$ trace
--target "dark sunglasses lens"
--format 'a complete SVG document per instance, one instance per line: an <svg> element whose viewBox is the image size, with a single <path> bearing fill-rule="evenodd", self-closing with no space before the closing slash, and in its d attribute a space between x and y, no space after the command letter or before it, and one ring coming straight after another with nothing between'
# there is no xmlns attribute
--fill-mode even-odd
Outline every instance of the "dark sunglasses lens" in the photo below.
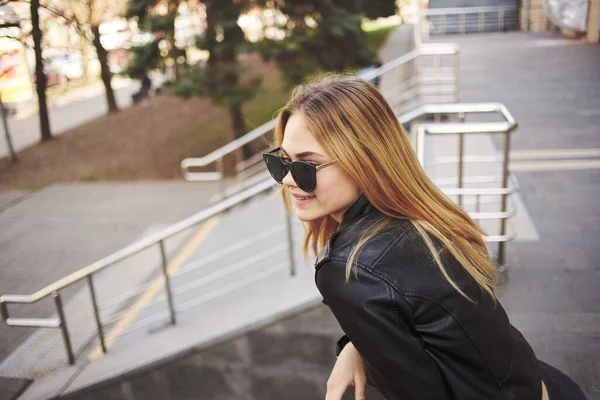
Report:
<svg viewBox="0 0 600 400"><path fill-rule="evenodd" d="M299 188L306 192L311 192L315 189L316 185L316 168L310 165L302 163L295 163L292 167L292 175L295 181Z"/></svg>
<svg viewBox="0 0 600 400"><path fill-rule="evenodd" d="M263 157L269 171L272 177L279 183L281 183L287 172L287 171L283 162L278 156L270 154L264 154Z"/></svg>

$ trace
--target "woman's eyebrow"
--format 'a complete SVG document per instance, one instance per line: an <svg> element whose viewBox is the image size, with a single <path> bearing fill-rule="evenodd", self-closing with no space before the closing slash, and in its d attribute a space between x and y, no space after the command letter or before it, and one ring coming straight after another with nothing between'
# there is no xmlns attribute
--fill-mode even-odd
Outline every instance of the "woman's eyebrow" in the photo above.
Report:
<svg viewBox="0 0 600 400"><path fill-rule="evenodd" d="M304 152L296 154L296 158L302 158L314 156L320 157L324 157L320 154L315 152L309 151L305 151L307 152ZM286 156L290 156L289 155L281 146L281 150Z"/></svg>

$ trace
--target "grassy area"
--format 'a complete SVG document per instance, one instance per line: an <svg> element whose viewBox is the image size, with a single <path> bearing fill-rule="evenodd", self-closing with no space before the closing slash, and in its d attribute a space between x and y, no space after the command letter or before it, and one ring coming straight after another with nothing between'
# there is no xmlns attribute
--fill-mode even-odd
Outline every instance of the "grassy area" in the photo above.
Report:
<svg viewBox="0 0 600 400"><path fill-rule="evenodd" d="M214 105L209 99L201 98L184 99L161 95L113 115L103 116L56 136L51 142L37 144L18 153L19 163L12 165L8 158L0 159L0 191L35 189L56 183L90 181L154 179L181 179L180 163L183 158L203 156L231 141L230 117L227 108ZM246 59L246 74L250 76L263 75L263 92L243 106L248 130L272 119L274 113L287 101L287 91L281 88L279 72L275 65L263 63L257 55Z"/></svg>
<svg viewBox="0 0 600 400"><path fill-rule="evenodd" d="M392 24L381 25L373 24L363 24L362 28L366 38L367 43L375 46L379 48L384 44L387 39L388 35L399 25L396 23Z"/></svg>

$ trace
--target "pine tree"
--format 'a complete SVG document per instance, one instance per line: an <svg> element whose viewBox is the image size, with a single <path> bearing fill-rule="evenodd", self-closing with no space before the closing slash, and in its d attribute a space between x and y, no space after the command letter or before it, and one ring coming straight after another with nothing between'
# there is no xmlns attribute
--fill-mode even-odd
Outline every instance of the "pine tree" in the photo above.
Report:
<svg viewBox="0 0 600 400"><path fill-rule="evenodd" d="M129 19L136 18L140 31L153 34L154 39L140 46L134 46L129 50L133 53L133 57L124 73L134 79L143 79L149 71L159 67L164 68L168 61L173 65L176 81L180 79L181 66L177 61L180 55L185 56L185 51L175 46L175 21L178 6L181 0L130 0L125 17ZM161 41L165 43L167 49L166 54L160 50ZM164 13L159 13L160 9Z"/></svg>
<svg viewBox="0 0 600 400"><path fill-rule="evenodd" d="M240 81L240 75L242 68L238 61L238 54L247 50L249 46L241 29L237 23L239 17L252 3L248 1L236 0L206 0L201 2L206 6L207 27L203 36L198 39L197 46L208 51L210 55L208 61L187 67L182 75L181 80L175 84L166 87L166 92L185 97L196 96L203 96L211 98L214 102L228 108L232 129L230 139L234 140L247 133L242 110L243 103L251 99L256 95L261 84L261 79L257 77L251 79L248 84L242 85ZM248 158L254 155L248 146L243 147L243 158Z"/></svg>
<svg viewBox="0 0 600 400"><path fill-rule="evenodd" d="M393 15L395 11L395 0L284 0L262 0L263 6L277 9L287 17L287 22L277 27L285 32L285 38L281 40L266 39L260 44L261 52L266 59L274 59L278 64L288 85L296 85L312 75L327 71L341 71L358 68L372 63L377 50L374 46L367 44L361 26L363 18L373 19L379 17Z"/></svg>

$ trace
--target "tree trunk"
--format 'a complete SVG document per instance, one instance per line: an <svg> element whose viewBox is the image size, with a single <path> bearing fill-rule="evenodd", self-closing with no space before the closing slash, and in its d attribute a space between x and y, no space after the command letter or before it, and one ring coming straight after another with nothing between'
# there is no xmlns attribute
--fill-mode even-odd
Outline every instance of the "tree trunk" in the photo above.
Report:
<svg viewBox="0 0 600 400"><path fill-rule="evenodd" d="M170 50L170 54L169 55L173 63L174 78L175 82L179 82L181 78L181 72L177 61L178 55L178 50L175 44L175 27L174 23L177 13L178 1L171 0L168 4L168 14L173 17L172 35L168 35L169 46Z"/></svg>
<svg viewBox="0 0 600 400"><path fill-rule="evenodd" d="M236 140L237 139L243 136L247 133L242 110L240 105L234 105L229 108L229 111L232 124L232 129ZM244 159L248 159L254 155L248 145L242 146L242 151Z"/></svg>
<svg viewBox="0 0 600 400"><path fill-rule="evenodd" d="M208 61L208 69L209 75L213 78L211 84L218 86L225 85L238 88L240 78L236 68L237 64L236 49L235 43L243 39L243 33L237 24L230 26L223 32L224 38L222 43L216 42L216 27L223 23L224 14L228 16L230 21L236 21L240 13L240 7L232 4L219 3L215 0L206 3L206 12L207 26L205 34L208 39L208 44L207 49L210 54ZM232 102L229 107L233 137L237 139L246 134L246 130L241 103L237 102ZM249 145L244 145L242 149L242 154L245 160L253 155Z"/></svg>
<svg viewBox="0 0 600 400"><path fill-rule="evenodd" d="M36 88L38 99L39 113L41 136L41 141L47 141L52 139L52 135L50 129L49 117L48 113L46 93L46 78L44 70L41 45L42 41L42 34L39 23L39 14L40 0L31 0L30 11L31 11L32 29L32 34L34 43L35 61Z"/></svg>
<svg viewBox="0 0 600 400"><path fill-rule="evenodd" d="M112 76L108 64L107 51L102 45L100 39L99 25L92 26L93 44L97 52L101 70L101 77L105 87L107 104L109 113L117 112L119 111L111 83Z"/></svg>

